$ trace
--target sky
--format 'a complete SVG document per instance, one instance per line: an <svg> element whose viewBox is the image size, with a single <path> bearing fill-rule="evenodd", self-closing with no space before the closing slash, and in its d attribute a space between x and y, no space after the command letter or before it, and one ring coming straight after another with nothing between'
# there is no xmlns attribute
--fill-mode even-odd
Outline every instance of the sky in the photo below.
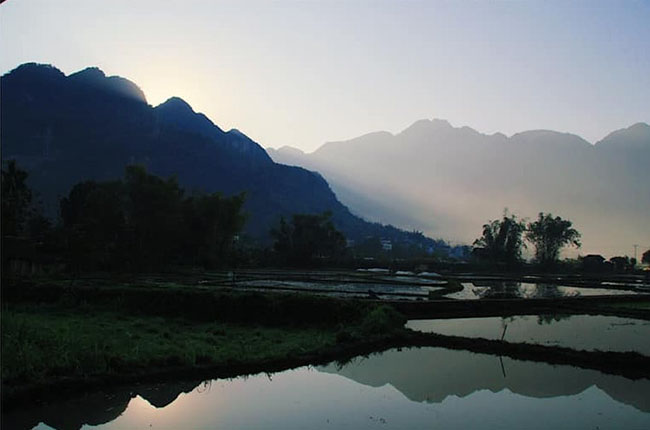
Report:
<svg viewBox="0 0 650 430"><path fill-rule="evenodd" d="M378 129L397 133L420 118L444 118L456 126L468 125L484 133L502 132L508 135L531 129L550 129L577 134L594 143L610 132L638 122L650 122L650 1L301 1L34 0L8 0L0 5L0 73L5 73L25 62L50 63L68 74L90 66L99 66L106 74L126 77L140 86L153 106L173 96L181 97L224 129L237 128L265 147L293 146L309 152L328 141L346 140Z"/></svg>

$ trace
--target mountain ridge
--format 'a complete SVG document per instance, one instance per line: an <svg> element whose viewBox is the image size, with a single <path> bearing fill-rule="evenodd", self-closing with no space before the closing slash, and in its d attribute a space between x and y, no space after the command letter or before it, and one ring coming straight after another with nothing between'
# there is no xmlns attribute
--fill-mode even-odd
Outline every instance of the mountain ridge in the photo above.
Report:
<svg viewBox="0 0 650 430"><path fill-rule="evenodd" d="M487 220L498 218L505 206L524 217L534 218L541 210L571 219L583 235L585 245L580 252L608 253L612 255L629 254L633 243L650 242L650 231L646 214L650 212L650 199L645 185L650 181L650 125L641 122L613 132L594 145L576 134L544 130L523 131L508 137L501 133L487 135L468 127L454 127L446 121L419 120L399 133L370 133L344 141L327 143L311 153L300 153L287 148L266 150L276 162L292 164L321 172L344 203L354 212L362 212L368 219L423 231L427 234L467 243L480 235L480 228Z"/></svg>
<svg viewBox="0 0 650 430"><path fill-rule="evenodd" d="M626 127L614 130L598 141L592 143L576 133L567 132L563 132L547 129L536 129L520 131L509 136L502 132L498 131L490 134L481 132L469 126L454 127L449 121L442 119L435 118L431 119L423 119L417 120L409 126L398 132L394 133L384 130L380 131L368 132L356 137L347 140L335 141L327 141L315 149L309 152L304 151L291 145L284 145L278 148L270 147L264 148L268 151L276 152L291 151L299 151L307 156L315 153L330 145L342 143L346 144L352 141L362 140L376 136L380 136L388 138L399 136L417 124L423 122L432 122L436 121L448 124L451 129L460 130L466 130L482 136L508 140L518 136L537 135L550 133L565 136L571 136L592 146L596 146L602 144L606 144L609 137L620 132L626 132L632 130L642 130L647 133L650 131L650 124L643 122L638 122ZM650 144L647 140L643 142Z"/></svg>
<svg viewBox="0 0 650 430"><path fill-rule="evenodd" d="M13 159L30 173L29 184L42 198L49 214L56 216L59 198L66 195L74 184L84 180L110 180L121 178L127 165L142 164L153 174L164 177L176 176L180 184L188 191L220 192L226 195L246 192L245 211L250 215L244 231L256 240L268 243L270 230L282 216L289 217L295 213L320 213L331 210L335 224L351 239L360 239L372 235L428 246L442 243L391 227L370 223L352 214L337 198L321 175L302 168L274 163L263 148L243 133L235 129L225 132L180 98L172 98L155 107L149 105L135 84L123 78L107 77L99 68L88 68L67 76L53 66L30 63L15 68L0 79L3 161Z"/></svg>

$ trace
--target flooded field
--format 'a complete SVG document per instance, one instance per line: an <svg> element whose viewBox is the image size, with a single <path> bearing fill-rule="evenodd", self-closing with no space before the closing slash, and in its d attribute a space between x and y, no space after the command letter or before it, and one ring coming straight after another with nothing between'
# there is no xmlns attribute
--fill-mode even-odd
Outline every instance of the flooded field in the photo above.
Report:
<svg viewBox="0 0 650 430"><path fill-rule="evenodd" d="M615 296L649 294L650 290L643 289L645 284L607 282L581 282L577 285L563 285L560 280L556 283L543 282L533 277L527 277L525 282L505 280L496 276L473 279L467 276L460 276L462 291L442 276L433 272L416 273L404 271L390 272L386 269L364 269L355 271L309 271L305 272L289 271L246 271L233 274L220 274L217 279L201 281L202 285L212 285L218 287L238 288L262 291L289 291L358 298L374 298L392 300L418 300L446 298L459 300L504 299L565 298L604 296Z"/></svg>
<svg viewBox="0 0 650 430"><path fill-rule="evenodd" d="M145 286L158 296L163 288L174 292L188 286L203 297L221 296L210 291L243 291L286 292L386 300L410 318L447 317L552 312L557 301L537 301L529 299L599 296L617 296L594 300L566 300L557 307L567 313L608 312L622 316L550 315L412 320L406 324L410 329L469 338L455 343L415 343L426 336L401 333L411 344L439 346L393 349L347 362L225 379L181 381L152 384L142 383L94 391L45 402L37 400L2 415L2 429L149 429L154 428L303 429L348 428L355 429L388 428L402 429L459 428L501 429L650 428L650 385L645 364L650 358L650 321L643 320L648 304L636 286L603 283L572 285L544 283L537 279L527 279L523 282L498 279L474 279L458 284L455 278L429 273L370 271L264 271L222 272L175 280L162 277L133 281L124 291ZM540 348L496 342L488 348L475 348L476 338L501 339L511 343L529 343L591 351L636 352L646 356L626 355L603 361L604 355L568 352L539 356ZM401 343L372 344L367 351L384 347ZM304 303L321 302L302 295L289 298L309 299ZM317 358L309 358L292 364L316 362ZM627 372L629 362L639 372ZM247 345L260 344L255 337ZM289 356L300 355L291 349ZM454 348L472 349L474 353ZM566 302L581 303L573 307Z"/></svg>
<svg viewBox="0 0 650 430"><path fill-rule="evenodd" d="M430 291L442 291L444 288L436 286L433 282L428 285L416 285L404 283L374 282L353 282L351 281L342 283L334 282L315 282L276 280L248 280L246 281L238 281L235 285L240 288L260 289L269 289L289 291L294 291L320 294L361 297L368 297L369 295L397 299L427 298Z"/></svg>
<svg viewBox="0 0 650 430"><path fill-rule="evenodd" d="M395 300L456 299L454 300L565 298L611 296L650 296L650 286L641 279L637 279L624 281L557 277L544 278L531 275L523 276L518 280L509 279L496 275L492 276L464 274L447 277L434 272L419 272L401 271L391 272L387 269L374 269L342 270L338 271L248 270L236 272L214 272L210 276L198 281L199 285L215 288L236 288L260 291L289 291L333 296ZM159 285L157 281L151 281L151 285Z"/></svg>
<svg viewBox="0 0 650 430"><path fill-rule="evenodd" d="M200 381L135 386L107 392L99 392L69 401L22 409L4 418L5 429L58 429L79 428L120 429L154 428L305 429L349 428L354 429L428 429L432 428L531 429L619 428L640 429L650 428L650 380L644 379L635 381L569 366L556 366L438 348L415 348L389 351L355 359L344 365L331 364L319 367L305 367L272 374L262 374L225 380Z"/></svg>
<svg viewBox="0 0 650 430"><path fill-rule="evenodd" d="M386 269L365 269L361 271L282 271L278 270L270 271L248 271L226 274L219 274L211 279L199 281L201 285L208 286L263 291L296 292L332 296L359 298L369 298L393 300L423 300L430 297L429 292L436 292L439 296L445 293L448 282L435 273L425 273L417 276L410 272L397 272L390 275Z"/></svg>
<svg viewBox="0 0 650 430"><path fill-rule="evenodd" d="M623 352L628 351L635 351L650 356L650 321L607 316L573 315L569 316L557 315L536 315L534 316L489 317L418 320L412 320L407 323L407 327L418 331L473 338L500 339L510 342L524 342L573 348L579 350L594 350Z"/></svg>
<svg viewBox="0 0 650 430"><path fill-rule="evenodd" d="M484 281L476 282L462 282L463 290L445 295L447 298L462 300L474 300L492 298L510 298L514 299L519 298L523 299L540 298L586 297L595 296L609 296L632 295L643 294L645 291L640 291L633 288L615 288L583 287L569 286L546 283L518 282L504 281Z"/></svg>

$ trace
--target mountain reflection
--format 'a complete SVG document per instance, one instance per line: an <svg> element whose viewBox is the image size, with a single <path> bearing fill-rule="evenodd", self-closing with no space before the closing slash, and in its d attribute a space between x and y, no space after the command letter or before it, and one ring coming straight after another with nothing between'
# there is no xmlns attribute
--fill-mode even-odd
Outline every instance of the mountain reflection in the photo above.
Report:
<svg viewBox="0 0 650 430"><path fill-rule="evenodd" d="M17 408L9 414L4 414L2 421L3 427L9 429L30 429L41 422L58 430L78 430L84 425L99 425L113 421L124 412L132 399L139 395L156 408L162 408L172 403L182 393L189 393L203 382L194 380L192 381L182 381L154 384L140 384L90 393L80 397L72 398L63 402L54 402L31 406L27 409Z"/></svg>
<svg viewBox="0 0 650 430"><path fill-rule="evenodd" d="M474 392L485 389L495 392L506 390L529 397L544 398L579 394L591 386L597 386L615 400L632 406L641 411L650 412L650 380L644 379L635 381L594 371L567 366L554 366L543 363L519 361L503 357L437 348L412 348L414 349L391 350L365 358L358 358L342 366L332 364L318 368L319 371L338 374L362 384L377 387L390 384L411 400L419 402L440 403L449 396L465 397Z"/></svg>
<svg viewBox="0 0 650 430"><path fill-rule="evenodd" d="M438 404L447 415L452 409L443 408L455 397L465 398L476 392L510 392L530 398L555 398L580 394L595 386L617 402L627 404L642 412L650 413L650 380L644 379L636 381L568 366L553 366L543 363L519 361L497 356L436 348L414 348L399 350L395 349L363 358L357 358L343 365L332 364L313 368L305 367L276 374L272 379L263 374L220 381L204 382L193 380L117 387L44 404L18 408L2 416L3 429L30 429L41 423L58 430L77 430L86 425L97 425L114 422L115 428L134 428L152 424L173 429L180 423L193 427L217 427L221 424L228 428L235 423L268 421L267 429L294 419L297 428L306 423L315 424L325 419L337 416L345 422L359 424L358 414L361 409L362 419L367 421L366 411L374 411L374 404L385 413L408 422L429 421L431 416L414 407L423 402ZM158 419L151 415L143 421L130 401L139 395L156 408ZM352 382L372 387L392 386L405 396L390 397L391 390L361 391ZM180 394L193 392L192 397L178 399ZM575 401L567 397L568 407ZM347 378L349 385L340 384ZM351 402L356 405L345 409ZM333 374L344 377L334 379ZM208 396L201 395L204 388Z"/></svg>

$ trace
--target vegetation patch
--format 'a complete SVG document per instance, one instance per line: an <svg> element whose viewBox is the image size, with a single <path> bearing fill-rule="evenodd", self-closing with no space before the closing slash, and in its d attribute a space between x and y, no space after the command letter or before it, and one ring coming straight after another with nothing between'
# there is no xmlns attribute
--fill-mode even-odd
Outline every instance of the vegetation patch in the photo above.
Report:
<svg viewBox="0 0 650 430"><path fill-rule="evenodd" d="M335 330L311 328L283 328L215 322L200 323L177 318L169 319L108 312L88 312L37 307L20 307L16 309L5 309L2 314L2 382L12 385L24 382L39 382L55 377L84 377L123 372L134 373L143 372L152 367L177 366L192 366L232 362L245 363L289 356L296 351L310 351L335 344Z"/></svg>
<svg viewBox="0 0 650 430"><path fill-rule="evenodd" d="M71 381L80 382L114 378L120 380L154 374L214 369L246 369L281 363L290 363L305 357L316 358L364 343L385 339L403 330L405 318L389 306L302 295L248 293L244 294L223 292L216 294L191 289L181 291L173 287L160 289L121 287L66 288L57 286L39 288L37 296L50 298L42 301L27 300L33 292L5 302L2 313L2 375L3 399L28 391Z"/></svg>

